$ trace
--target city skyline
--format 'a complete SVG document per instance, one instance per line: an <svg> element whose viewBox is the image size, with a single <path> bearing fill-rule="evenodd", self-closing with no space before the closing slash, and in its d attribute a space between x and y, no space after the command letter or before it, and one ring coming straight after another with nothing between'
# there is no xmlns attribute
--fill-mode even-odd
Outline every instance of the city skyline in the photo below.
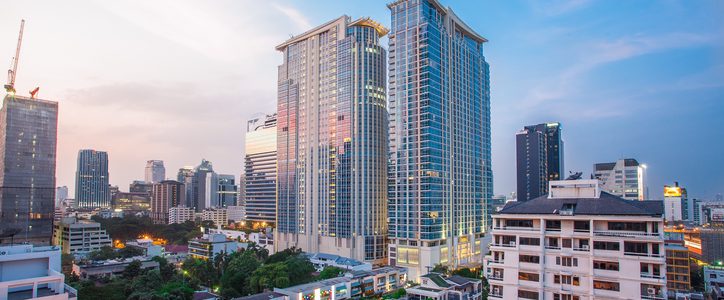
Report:
<svg viewBox="0 0 724 300"><path fill-rule="evenodd" d="M80 8L48 2L20 3L0 12L0 60L12 57L20 18L28 19L17 84L20 95L40 84L40 98L59 101L59 121L57 186L69 186L71 196L74 192L75 155L79 149L90 148L109 151L111 184L123 187L135 179L142 179L144 163L151 158L164 160L169 171L206 159L214 162L218 173L240 175L243 168L243 126L252 115L275 110L277 53L273 48L277 42L340 15L368 16L390 26L386 2L340 4L329 1L301 6L279 1L250 6L243 3L219 2L215 8L179 3L171 9L160 3L93 3ZM650 9L653 2L626 3L627 10L615 11L618 3L583 1L561 1L545 6L528 2L494 3L444 1L491 42L486 45L486 58L491 63L493 170L496 195L515 191L515 132L524 125L555 121L566 124L566 171L582 171L587 177L593 163L633 156L646 165L651 199L663 199L663 185L678 181L688 188L692 197L712 198L722 192L724 159L718 153L723 144L714 137L724 104L717 100L724 89L724 66L721 55L724 26L714 18L723 5L713 2L700 2L700 7L685 7L679 3L655 3L658 15L632 18ZM250 15L246 22L232 18L241 11ZM203 29L191 24L188 20L206 24ZM496 11L484 18L477 11ZM61 34L56 30L75 31L75 35ZM60 37L67 39L63 44L56 43ZM244 46L250 38L254 47ZM601 141L612 146L600 148ZM261 21L267 26L252 26ZM102 31L115 33L103 36Z"/></svg>

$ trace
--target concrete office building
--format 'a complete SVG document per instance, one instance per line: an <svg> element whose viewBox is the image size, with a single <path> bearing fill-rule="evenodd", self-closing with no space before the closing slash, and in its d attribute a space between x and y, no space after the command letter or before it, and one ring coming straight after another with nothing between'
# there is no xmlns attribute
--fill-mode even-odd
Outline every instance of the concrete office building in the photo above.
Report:
<svg viewBox="0 0 724 300"><path fill-rule="evenodd" d="M151 217L155 224L169 224L169 208L179 206L185 204L185 194L184 185L178 181L170 180L164 180L153 185L153 194L151 204Z"/></svg>
<svg viewBox="0 0 724 300"><path fill-rule="evenodd" d="M130 184L129 185L129 192L136 193L145 193L150 196L151 196L153 189L153 183L143 181L139 180L135 180Z"/></svg>
<svg viewBox="0 0 724 300"><path fill-rule="evenodd" d="M193 199L192 204L196 211L200 212L207 208L216 207L218 206L218 175L214 172L213 167L211 162L204 159L202 159L201 164L196 167L193 172L192 183L192 193Z"/></svg>
<svg viewBox="0 0 724 300"><path fill-rule="evenodd" d="M544 123L536 125L526 126L516 134L516 157L517 179L517 201L526 201L547 194L549 181L565 179L562 131L561 123Z"/></svg>
<svg viewBox="0 0 724 300"><path fill-rule="evenodd" d="M195 212L193 208L182 206L173 207L169 208L169 220L168 224L180 224L184 223L188 221L195 221Z"/></svg>
<svg viewBox="0 0 724 300"><path fill-rule="evenodd" d="M145 182L150 183L157 183L165 180L165 169L164 164L162 160L148 160L145 169Z"/></svg>
<svg viewBox="0 0 724 300"><path fill-rule="evenodd" d="M645 165L639 163L636 159L629 158L627 159L621 159L615 162L594 164L594 170L593 177L601 182L601 189L609 193L623 198L629 200L647 200L645 194L646 190L644 174L645 170Z"/></svg>
<svg viewBox="0 0 724 300"><path fill-rule="evenodd" d="M275 235L277 250L296 246L306 252L321 252L335 254L360 260L384 263L386 257L387 213L387 117L385 87L386 53L379 40L388 30L373 20L365 18L352 21L348 16L342 16L290 39L275 48L283 55L283 63L278 67L277 140L278 173L277 182L277 231Z"/></svg>
<svg viewBox="0 0 724 300"><path fill-rule="evenodd" d="M75 197L76 203L79 208L109 208L111 197L109 185L108 156L106 152L89 149L79 150L77 165Z"/></svg>
<svg viewBox="0 0 724 300"><path fill-rule="evenodd" d="M113 196L112 203L112 208L115 210L119 210L128 213L147 213L150 211L151 203L151 196L146 193L120 192Z"/></svg>
<svg viewBox="0 0 724 300"><path fill-rule="evenodd" d="M686 292L691 290L690 263L689 259L690 257L688 248L680 244L668 243L665 245L666 255L666 271L667 287L669 294L677 292Z"/></svg>
<svg viewBox="0 0 724 300"><path fill-rule="evenodd" d="M53 240L53 244L61 248L63 253L68 254L81 255L85 255L91 252L100 250L103 246L111 246L112 242L106 230L102 229L100 223L86 220L78 220L72 217L67 217L54 224Z"/></svg>
<svg viewBox="0 0 724 300"><path fill-rule="evenodd" d="M237 204L238 196L238 187L236 184L235 176L231 175L219 174L218 177L217 198L217 202L215 207L222 207L233 206Z"/></svg>
<svg viewBox="0 0 724 300"><path fill-rule="evenodd" d="M277 161L277 115L273 114L260 118L256 118L248 121L245 139L245 157L242 189L243 197L243 205L245 209L245 215L244 219L248 221L274 223L276 218L276 189Z"/></svg>
<svg viewBox="0 0 724 300"><path fill-rule="evenodd" d="M216 227L223 226L228 225L228 213L226 208L209 208L202 211L201 215L202 217L202 221L212 221Z"/></svg>
<svg viewBox="0 0 724 300"><path fill-rule="evenodd" d="M688 216L690 212L686 189L679 186L677 181L674 186L664 186L665 219L667 222L689 220Z"/></svg>
<svg viewBox="0 0 724 300"><path fill-rule="evenodd" d="M68 197L68 187L66 186L61 186L63 187L58 187L56 188L55 199L55 207L58 207L62 205L63 201L64 201L69 198Z"/></svg>
<svg viewBox="0 0 724 300"><path fill-rule="evenodd" d="M186 166L181 168L180 168L177 174L177 181L183 183L185 188L185 199L186 201L185 206L190 207L195 207L194 200L194 187L193 183L194 173L194 167L190 166Z"/></svg>
<svg viewBox="0 0 724 300"><path fill-rule="evenodd" d="M489 64L485 61L483 45L487 40L477 33L437 0L398 0L387 5L391 12L389 79L390 144L389 175L389 264L408 267L410 280L416 281L436 264L446 265L453 269L466 266L475 267L481 263L482 239L487 216L487 204L491 199L493 190L491 164Z"/></svg>
<svg viewBox="0 0 724 300"><path fill-rule="evenodd" d="M25 242L47 246L51 242L54 210L57 130L58 102L23 97L15 95L6 95L0 109L0 131L2 135L0 139L0 243L20 243Z"/></svg>
<svg viewBox="0 0 724 300"><path fill-rule="evenodd" d="M601 191L597 180L550 181L549 194L523 202L510 202L494 217L493 240L490 254L485 257L485 273L490 283L490 299L666 299L666 263L664 243L663 208L661 201L632 201Z"/></svg>

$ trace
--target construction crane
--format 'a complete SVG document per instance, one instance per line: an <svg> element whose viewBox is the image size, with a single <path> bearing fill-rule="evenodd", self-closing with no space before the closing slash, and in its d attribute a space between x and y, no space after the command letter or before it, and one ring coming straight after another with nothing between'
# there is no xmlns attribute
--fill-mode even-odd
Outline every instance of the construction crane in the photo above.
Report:
<svg viewBox="0 0 724 300"><path fill-rule="evenodd" d="M16 91L14 86L17 73L17 69L19 58L22 41L24 25L26 20L22 19L21 23L18 40L15 57L14 56L12 60L11 67L8 71L8 82L4 86L7 93L14 95Z"/></svg>

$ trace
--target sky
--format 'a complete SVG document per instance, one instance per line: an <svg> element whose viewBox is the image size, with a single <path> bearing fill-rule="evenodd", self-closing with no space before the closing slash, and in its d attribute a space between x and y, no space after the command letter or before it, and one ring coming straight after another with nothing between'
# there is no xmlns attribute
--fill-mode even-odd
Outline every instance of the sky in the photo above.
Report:
<svg viewBox="0 0 724 300"><path fill-rule="evenodd" d="M143 178L145 162L150 159L164 159L167 178L174 178L179 167L199 164L202 158L210 160L218 173L239 175L242 171L244 134L248 118L276 111L276 69L283 57L273 48L290 37L340 16L371 17L389 26L388 1L245 1L223 0L197 1L51 1L0 1L0 67L14 56L20 19L27 19L16 85L20 95L40 85L40 98L59 101L57 186L67 185L73 195L77 150L87 148L109 151L110 182L126 192L131 181ZM495 194L508 194L515 190L515 133L526 125L555 121L562 123L565 143L565 169L590 175L594 163L633 157L646 164L650 198L661 199L663 186L677 181L688 190L690 197L710 199L724 190L724 1L600 1L578 0L540 1L465 1L440 0L487 40L484 53L491 68L492 152Z"/></svg>

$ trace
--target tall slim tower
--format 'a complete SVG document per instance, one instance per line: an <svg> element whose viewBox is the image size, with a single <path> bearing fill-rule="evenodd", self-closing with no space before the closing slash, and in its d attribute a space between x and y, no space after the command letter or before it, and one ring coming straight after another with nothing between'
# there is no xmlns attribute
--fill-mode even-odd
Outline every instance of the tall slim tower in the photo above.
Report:
<svg viewBox="0 0 724 300"><path fill-rule="evenodd" d="M58 102L9 95L4 98L0 112L0 243L21 242L44 245L49 245L52 239L54 206L57 134Z"/></svg>
<svg viewBox="0 0 724 300"><path fill-rule="evenodd" d="M185 203L182 203L183 206L194 208L195 207L193 179L194 179L194 166L186 166L181 168L180 168L177 174L177 181L181 182L184 186L185 191L184 195Z"/></svg>
<svg viewBox="0 0 724 300"><path fill-rule="evenodd" d="M153 185L151 205L151 217L155 224L169 224L169 208L180 206L185 203L185 192L184 185L180 182L172 180L164 180Z"/></svg>
<svg viewBox="0 0 724 300"><path fill-rule="evenodd" d="M248 221L274 223L276 219L276 191L277 161L277 115L273 114L262 118L256 118L248 121L248 126L245 138L245 150L244 171L242 185L243 205L245 209L244 219Z"/></svg>
<svg viewBox="0 0 724 300"><path fill-rule="evenodd" d="M548 193L548 181L565 179L564 169L563 142L561 134L561 123L544 123L542 124L527 126L516 134L517 189L517 201L525 201L539 197Z"/></svg>
<svg viewBox="0 0 724 300"><path fill-rule="evenodd" d="M213 167L211 162L204 159L202 159L201 164L196 167L193 172L192 185L193 207L195 207L197 212L200 212L205 209L219 206L218 205L218 175L214 172Z"/></svg>
<svg viewBox="0 0 724 300"><path fill-rule="evenodd" d="M283 63L278 70L278 101L277 148L278 154L277 211L277 232L274 246L280 249L296 246L305 251L330 253L376 263L384 263L386 255L387 213L386 171L388 140L387 136L386 83L386 53L378 40L389 31L374 20L365 18L352 21L346 15L292 38L277 47L283 56Z"/></svg>
<svg viewBox="0 0 724 300"><path fill-rule="evenodd" d="M217 201L214 207L220 207L235 206L237 203L237 199L239 194L238 189L234 175L220 174L216 177L218 178L217 197Z"/></svg>
<svg viewBox="0 0 724 300"><path fill-rule="evenodd" d="M84 149L79 151L77 163L76 179L75 198L78 207L85 208L109 208L111 198L109 186L108 157L107 152L88 149Z"/></svg>
<svg viewBox="0 0 724 300"><path fill-rule="evenodd" d="M417 280L438 263L454 268L481 264L482 238L485 232L486 204L492 197L489 67L483 54L483 44L487 41L456 16L450 8L445 8L436 0L399 0L388 5L392 16L392 30L390 36L389 94L390 116L390 140L389 223L390 233L389 264L407 267L411 280Z"/></svg>
<svg viewBox="0 0 724 300"><path fill-rule="evenodd" d="M145 181L148 183L157 183L165 180L165 168L162 160L148 160L145 169Z"/></svg>

